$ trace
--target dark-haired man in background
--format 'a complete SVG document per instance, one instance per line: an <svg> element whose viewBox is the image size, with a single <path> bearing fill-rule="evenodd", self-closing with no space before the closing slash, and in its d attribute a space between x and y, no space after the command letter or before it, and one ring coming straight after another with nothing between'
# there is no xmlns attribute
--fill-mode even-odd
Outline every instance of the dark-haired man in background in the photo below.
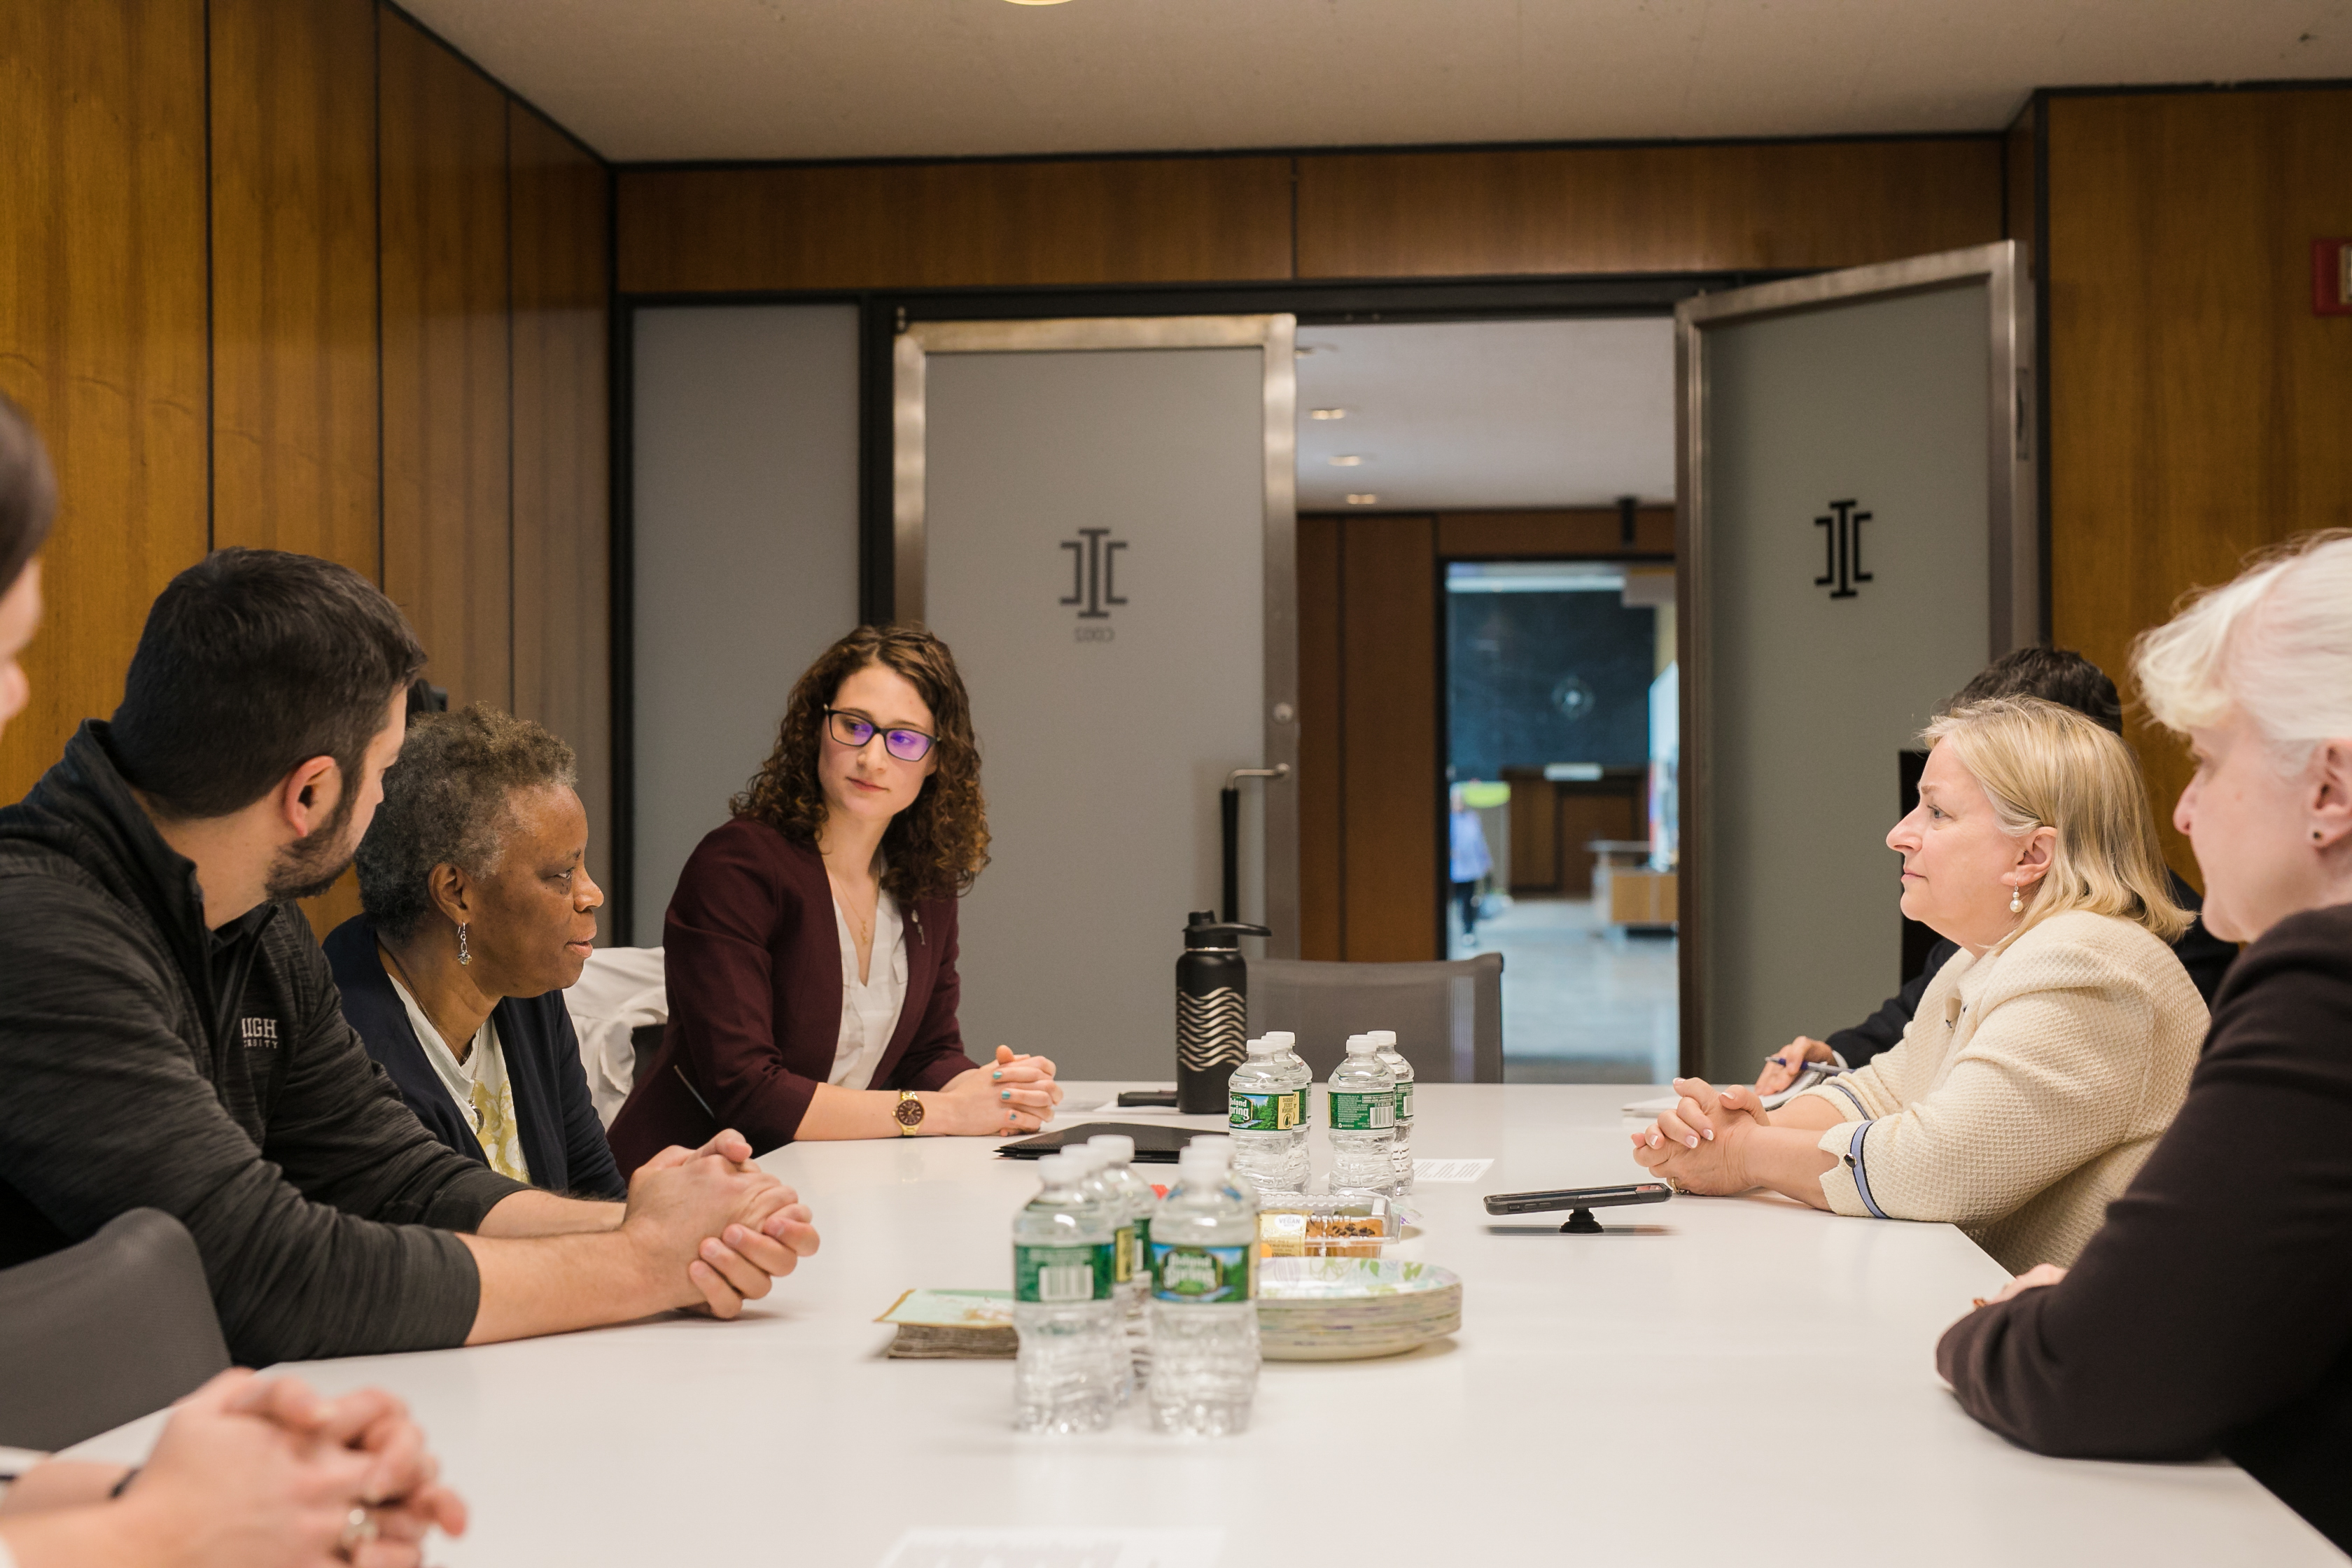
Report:
<svg viewBox="0 0 2352 1568"><path fill-rule="evenodd" d="M134 1206L158 1207L178 1217L196 1239L232 1352L246 1363L455 1345L576 1329L695 1305L729 1316L816 1246L806 1210L727 1133L695 1153L673 1149L639 1172L625 1207L539 1193L450 1152L420 1126L344 1021L328 967L294 900L325 890L351 861L404 738L406 688L425 657L392 603L347 568L282 552L220 551L176 577L152 609L112 722L87 721L32 793L0 816L0 1268L58 1249Z"/></svg>
<svg viewBox="0 0 2352 1568"><path fill-rule="evenodd" d="M2036 698L2075 710L2120 737L2123 708L2116 684L2098 666L2074 651L2034 647L2015 650L1988 666L1943 705L1945 711L1979 700L2018 696ZM1807 1061L1831 1061L1832 1055L1856 1068L1898 1043L1932 977L1959 948L1948 939L1940 939L1930 948L1922 970L1863 1023L1832 1033L1825 1041L1801 1036L1767 1059L1755 1087L1760 1095L1777 1092L1791 1085ZM2209 1007L2238 949L2210 934L2200 918L2171 945ZM2202 908L2200 896L2176 872L2168 872L2174 900L2193 913Z"/></svg>

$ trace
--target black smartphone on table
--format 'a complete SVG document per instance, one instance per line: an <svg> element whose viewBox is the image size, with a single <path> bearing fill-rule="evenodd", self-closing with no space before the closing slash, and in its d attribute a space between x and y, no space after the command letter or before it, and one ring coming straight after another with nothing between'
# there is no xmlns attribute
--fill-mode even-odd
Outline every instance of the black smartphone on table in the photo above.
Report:
<svg viewBox="0 0 2352 1568"><path fill-rule="evenodd" d="M1503 1215L1665 1202L1673 1195L1673 1189L1663 1183L1638 1183L1620 1185L1488 1195L1483 1200L1489 1215Z"/></svg>

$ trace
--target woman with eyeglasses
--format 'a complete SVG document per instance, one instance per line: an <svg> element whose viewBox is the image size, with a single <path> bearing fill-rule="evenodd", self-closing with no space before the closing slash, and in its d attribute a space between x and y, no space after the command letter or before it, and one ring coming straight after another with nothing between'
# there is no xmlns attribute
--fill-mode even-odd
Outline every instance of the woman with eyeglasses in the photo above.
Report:
<svg viewBox="0 0 2352 1568"><path fill-rule="evenodd" d="M1021 1135L1039 1129L1061 1097L1052 1061L998 1047L992 1063L978 1067L965 1054L958 1023L957 901L986 864L988 838L968 697L947 645L918 627L865 627L845 636L817 659L793 688L774 749L723 826L705 837L683 869L666 918L664 946L671 1016L660 1048L609 1130L611 1148L625 1174L672 1142L695 1147L722 1127L738 1127L761 1152L793 1141L935 1135Z"/></svg>

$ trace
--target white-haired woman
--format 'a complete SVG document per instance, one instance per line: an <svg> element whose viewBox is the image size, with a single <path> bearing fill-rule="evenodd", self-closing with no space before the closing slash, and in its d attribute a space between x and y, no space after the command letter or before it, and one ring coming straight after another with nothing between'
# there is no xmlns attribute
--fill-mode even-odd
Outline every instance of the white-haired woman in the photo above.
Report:
<svg viewBox="0 0 2352 1568"><path fill-rule="evenodd" d="M1716 1091L1702 1079L1677 1080L1681 1105L1633 1137L1637 1161L1691 1192L1726 1194L1761 1185L1840 1215L1956 1223L2010 1268L2074 1258L2179 1107L2208 1017L2201 997L2168 946L2191 918L2172 901L2144 787L2121 740L2079 713L2035 698L2003 698L1964 705L1928 726L1918 805L1886 836L1903 858L1901 909L1960 948L1936 973L1900 1043L1868 1064L1765 1112L1749 1088Z"/></svg>
<svg viewBox="0 0 2352 1568"><path fill-rule="evenodd" d="M2236 1460L2342 1548L2352 1542L2352 536L2336 533L2257 566L2143 638L2135 660L2142 698L2156 719L2188 737L2198 766L2174 813L2205 874L2205 920L2220 937L2249 942L2218 994L2210 1033L2179 1117L2071 1271L2037 1268L1944 1334L1937 1366L1975 1417L2037 1452L2084 1457L2185 1460L2219 1451Z"/></svg>

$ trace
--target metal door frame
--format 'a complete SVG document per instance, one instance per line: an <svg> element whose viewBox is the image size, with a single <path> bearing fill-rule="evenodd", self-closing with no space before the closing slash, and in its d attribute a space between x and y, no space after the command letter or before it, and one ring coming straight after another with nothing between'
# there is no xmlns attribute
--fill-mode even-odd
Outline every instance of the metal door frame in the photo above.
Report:
<svg viewBox="0 0 2352 1568"><path fill-rule="evenodd" d="M1297 672L1295 315L1269 314L915 321L901 327L893 342L892 587L896 619L919 623L925 618L927 556L927 368L929 356L941 353L1259 348L1263 358L1264 494L1262 766L1288 765L1287 783L1266 787L1264 802L1265 922L1275 934L1267 941L1266 956L1295 959L1299 938Z"/></svg>
<svg viewBox="0 0 2352 1568"><path fill-rule="evenodd" d="M2005 240L1927 256L1767 283L1686 300L1676 305L1677 632L1681 724L1678 779L1681 826L1678 879L1680 1036L1684 1073L1703 1072L1705 931L1700 921L1714 789L1703 738L1712 732L1712 683L1696 678L1710 668L1710 605L1706 573L1710 517L1706 489L1706 332L1711 328L1874 298L1890 298L1983 283L1987 300L1990 562L1988 659L2042 639L2044 610L2042 536L2034 452L2032 314L2021 299L2021 247Z"/></svg>

